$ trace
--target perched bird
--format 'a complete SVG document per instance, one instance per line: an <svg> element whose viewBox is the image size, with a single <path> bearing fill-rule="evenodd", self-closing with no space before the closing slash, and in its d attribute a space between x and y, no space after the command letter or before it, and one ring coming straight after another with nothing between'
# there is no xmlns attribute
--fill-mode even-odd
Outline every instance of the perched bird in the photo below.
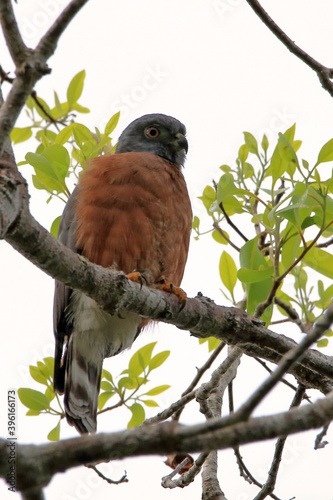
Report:
<svg viewBox="0 0 333 500"><path fill-rule="evenodd" d="M82 173L78 184L69 199L62 216L58 237L62 243L96 264L125 272L130 278L140 273L149 285L171 283L178 288L182 279L187 258L192 218L191 206L184 178L181 171L188 147L185 126L175 118L161 114L149 114L135 120L121 134L115 153L92 159ZM96 432L96 416L103 360L130 347L148 321L131 312L123 312L119 315L111 315L101 310L96 302L87 296L66 286L56 281L54 303L54 331L56 343L55 352L54 391L63 394L67 421L81 433Z"/></svg>

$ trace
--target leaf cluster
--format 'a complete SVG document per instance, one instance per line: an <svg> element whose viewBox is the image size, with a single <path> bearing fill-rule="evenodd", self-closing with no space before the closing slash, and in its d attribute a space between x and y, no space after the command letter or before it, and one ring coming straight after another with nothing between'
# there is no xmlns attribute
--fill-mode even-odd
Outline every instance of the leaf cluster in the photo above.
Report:
<svg viewBox="0 0 333 500"><path fill-rule="evenodd" d="M45 100L39 97L34 93L30 95L26 103L25 112L29 122L28 126L21 128L14 128L11 134L11 139L14 144L21 143L33 137L36 139L38 145L35 152L28 152L25 157L25 161L21 161L18 165L30 164L34 170L32 178L35 188L46 191L49 196L47 202L51 201L53 197L59 198L66 203L73 187L78 180L81 169L85 167L89 159L97 156L114 152L111 135L114 131L118 123L120 113L118 112L110 118L102 131L96 127L92 131L85 125L77 121L76 113L90 113L89 109L78 103L83 90L85 78L85 71L83 70L73 77L68 86L66 100L61 102L57 93L54 91L54 105L50 106ZM51 233L56 237L60 220L60 216L55 219L51 227Z"/></svg>
<svg viewBox="0 0 333 500"><path fill-rule="evenodd" d="M332 169L327 167L327 163L333 161L333 138L320 149L317 160L312 167L305 159L300 160L298 153L302 143L295 139L295 124L284 133L280 133L276 144L271 148L265 134L260 144L250 132L244 132L244 143L240 146L234 166L223 165L219 168L223 173L218 180L205 187L200 198L212 223L212 229L201 231L199 218L194 216L193 227L197 238L210 232L216 242L232 247L232 253L238 252L239 265L227 251L222 252L219 264L219 275L224 286L223 295L234 304L244 308L250 314L262 318L267 325L271 323L274 307L285 317L277 322L297 320L304 331L310 328L321 315L333 297L333 287L323 285L333 278L333 254L328 250L333 241L333 196ZM286 276L292 276L295 294L290 293L289 280L286 284ZM316 286L308 284L310 275L318 276ZM325 338L317 344L322 347L329 341ZM238 301L235 296L235 290L243 294ZM317 297L313 296L317 288Z"/></svg>
<svg viewBox="0 0 333 500"><path fill-rule="evenodd" d="M166 384L157 386L142 392L143 387L150 382L150 374L164 363L170 355L170 351L163 351L153 355L153 350L158 342L154 342L144 346L134 353L129 362L128 368L124 369L116 382L109 371L103 369L102 373L101 390L98 403L98 414L113 410L122 406L130 411L131 417L128 423L128 428L135 427L141 424L145 418L145 407L152 408L160 406L154 398L167 390L170 386ZM54 358L48 357L29 367L31 377L38 383L46 387L44 392L29 388L19 388L18 395L21 403L28 408L26 415L31 416L38 416L42 414L48 414L58 417L58 423L48 434L47 438L52 441L60 440L60 427L65 415L59 396L53 390ZM113 406L105 407L106 403L112 398L118 399Z"/></svg>

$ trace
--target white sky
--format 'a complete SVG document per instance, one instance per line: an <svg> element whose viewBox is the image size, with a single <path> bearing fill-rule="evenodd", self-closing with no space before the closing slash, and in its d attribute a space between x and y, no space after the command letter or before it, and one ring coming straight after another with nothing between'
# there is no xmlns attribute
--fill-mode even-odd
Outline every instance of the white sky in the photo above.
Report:
<svg viewBox="0 0 333 500"><path fill-rule="evenodd" d="M50 64L53 73L37 85L37 93L47 101L52 99L54 88L63 100L69 80L80 70L86 69L87 75L84 93L79 102L92 110L91 115L82 115L81 121L89 126L102 126L112 114L121 109L122 113L117 136L130 121L146 113L161 112L175 116L187 126L190 147L185 172L194 212L208 229L210 223L197 197L213 177L218 178L220 164L233 162L242 143L244 130L260 136L265 132L272 140L296 121L296 137L304 141L299 156L313 162L323 144L333 137L333 99L321 87L316 75L285 48L257 18L244 0L201 1L197 0L170 1L152 0L113 2L105 0L91 0L66 31ZM6 396L8 388L30 387L39 388L27 375L28 365L47 355L53 355L52 312L53 283L50 279L13 250L6 242L0 243L1 283L0 289L2 350L0 401L0 435L6 435ZM111 487L95 477L94 473L82 468L55 477L47 491L47 500L102 499L114 496L119 500L142 496L148 499L185 499L200 498L201 478L184 490L162 490L159 479L170 472L160 456L106 464L102 469L115 480L127 470L130 483ZM332 455L333 435L330 431L331 445L322 450L313 452L314 432L292 436L288 441L276 492L283 500L295 496L300 500L332 500ZM198 347L198 341L170 326L160 326L140 337L132 351L107 361L106 367L116 374L124 369L131 354L141 346L158 338L157 350L172 349L172 354L153 384L172 382L174 387L160 397L161 408L174 401L195 375L195 366L201 366L207 355L206 347ZM332 65L332 29L333 3L327 0L314 3L309 0L262 2L272 16L297 44L324 64ZM221 304L227 304L219 290L218 261L222 248L206 236L198 242L192 240L188 265L183 285L189 296L194 296L199 290ZM26 43L33 48L68 0L30 0L15 7ZM238 470L231 452L221 452L219 475L222 487L229 500L248 500L255 496L257 489L238 477ZM25 408L18 406L18 435L21 442L44 442L48 432L57 422L50 417L25 417ZM268 461L272 455L274 443L269 442L256 446L246 446L241 450L247 465L258 480L265 481ZM252 360L243 361L235 389L236 406L250 394L265 374ZM63 207L57 201L45 206L45 196L30 185L31 209L35 217L47 228ZM279 389L260 406L256 414L265 414L286 409L292 398L291 392L283 387ZM129 418L127 411L105 415L99 421L99 431L122 429ZM184 423L194 423L202 420L194 403L184 414ZM6 71L13 69L0 38L1 63ZM0 483L0 498L13 498L6 485ZM17 161L22 160L28 149L26 144L16 149ZM63 427L62 437L75 436L75 430ZM21 167L30 182L30 167ZM333 354L332 341L324 353ZM292 335L296 333L283 328L283 334Z"/></svg>

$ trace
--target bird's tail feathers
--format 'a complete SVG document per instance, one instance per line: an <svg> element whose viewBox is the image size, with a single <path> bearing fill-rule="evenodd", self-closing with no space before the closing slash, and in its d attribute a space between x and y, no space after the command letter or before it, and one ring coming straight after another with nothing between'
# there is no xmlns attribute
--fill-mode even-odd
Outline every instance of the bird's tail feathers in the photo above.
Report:
<svg viewBox="0 0 333 500"><path fill-rule="evenodd" d="M80 352L75 338L71 337L68 346L66 365L65 386L65 396L64 400L66 416L68 423L76 428L81 433L96 432L97 424L97 410L102 370L103 358L92 361L87 359Z"/></svg>

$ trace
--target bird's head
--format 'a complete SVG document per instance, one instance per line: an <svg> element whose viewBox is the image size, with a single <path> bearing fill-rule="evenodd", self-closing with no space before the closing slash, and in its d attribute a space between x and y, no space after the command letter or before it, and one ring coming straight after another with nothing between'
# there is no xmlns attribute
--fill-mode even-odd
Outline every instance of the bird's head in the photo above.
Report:
<svg viewBox="0 0 333 500"><path fill-rule="evenodd" d="M117 153L132 152L148 152L159 156L181 167L184 163L186 154L188 150L188 144L186 138L186 128L182 123L173 117L162 114L147 114L131 122L122 133L119 139L116 151Z"/></svg>

